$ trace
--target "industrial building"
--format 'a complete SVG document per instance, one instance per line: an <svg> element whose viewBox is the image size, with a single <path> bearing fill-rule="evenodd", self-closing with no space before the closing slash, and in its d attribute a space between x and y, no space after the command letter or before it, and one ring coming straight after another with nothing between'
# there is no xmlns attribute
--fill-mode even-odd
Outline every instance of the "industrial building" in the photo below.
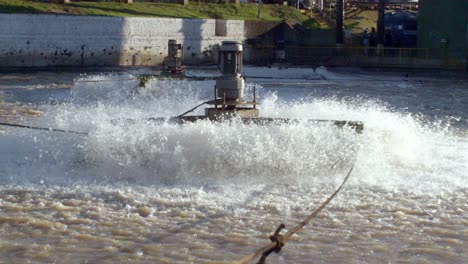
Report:
<svg viewBox="0 0 468 264"><path fill-rule="evenodd" d="M418 48L428 49L429 57L450 60L462 60L466 65L468 45L468 1L464 0L452 0L448 1L432 0L419 0L418 21Z"/></svg>
<svg viewBox="0 0 468 264"><path fill-rule="evenodd" d="M417 13L413 12L405 11L386 13L384 17L385 35L385 46L390 47L406 47L415 48L417 44L417 31L418 27L417 22ZM386 36L390 35L390 41Z"/></svg>

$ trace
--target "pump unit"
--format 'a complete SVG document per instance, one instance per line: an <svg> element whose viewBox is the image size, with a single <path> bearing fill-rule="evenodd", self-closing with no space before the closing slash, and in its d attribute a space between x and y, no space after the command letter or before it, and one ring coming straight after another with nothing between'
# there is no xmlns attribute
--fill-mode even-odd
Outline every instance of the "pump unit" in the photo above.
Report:
<svg viewBox="0 0 468 264"><path fill-rule="evenodd" d="M222 75L216 79L216 84L214 88L214 99L204 102L185 112L177 116L169 118L159 117L161 118L150 118L149 120L160 123L166 122L184 124L187 122L196 122L202 120L209 120L215 122L220 122L238 120L246 124L266 125L271 124L284 124L302 122L298 119L260 117L256 101L256 90L254 85L254 87L251 101L247 101L244 97L245 80L242 74L243 67L242 54L243 48L241 42L235 41L223 41L219 51L219 65ZM363 129L363 123L359 121L335 120L323 120L307 119L306 122L331 122L340 127L346 126L355 130L356 132L361 133ZM205 115L186 115L199 107L206 104L211 106L205 108Z"/></svg>
<svg viewBox="0 0 468 264"><path fill-rule="evenodd" d="M258 117L260 112L256 109L255 94L255 88L253 92L253 101L248 101L244 100L244 93L245 81L242 75L243 66L242 55L242 43L237 41L223 41L219 51L219 65L223 75L216 80L215 93L214 108L206 108L205 112L207 116L216 117L227 115L234 115L242 117Z"/></svg>
<svg viewBox="0 0 468 264"><path fill-rule="evenodd" d="M168 41L168 56L164 59L163 68L163 75L168 75L181 74L182 72L183 49L182 44L178 44L176 40L172 39Z"/></svg>

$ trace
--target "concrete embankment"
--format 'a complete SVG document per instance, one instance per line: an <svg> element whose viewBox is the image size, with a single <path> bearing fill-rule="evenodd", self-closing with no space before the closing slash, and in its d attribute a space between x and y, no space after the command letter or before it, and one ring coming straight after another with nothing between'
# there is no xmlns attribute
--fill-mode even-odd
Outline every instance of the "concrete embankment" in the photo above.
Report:
<svg viewBox="0 0 468 264"><path fill-rule="evenodd" d="M161 65L167 53L168 39L175 39L184 44L184 62L188 64L197 64L217 59L216 49L218 44L225 40L245 40L244 21L236 20L159 18L135 18L85 16L49 15L0 14L0 67L83 66L95 66L99 65L116 66L150 66Z"/></svg>
<svg viewBox="0 0 468 264"><path fill-rule="evenodd" d="M244 45L244 62L259 65L270 65L274 63L284 63L294 65L379 67L416 68L441 68L467 70L466 58L449 59L445 57L432 56L428 49L412 49L388 47L380 51L374 48L369 49L358 46L335 47L334 29L299 29L286 23L274 22L211 19L149 18L135 17L131 18L90 16L14 14L0 14L0 67L5 68L17 67L24 68L34 67L91 66L161 66L168 53L168 40L174 39L183 44L183 63L189 65L212 64L218 62L218 48L220 43L225 40L243 41ZM282 42L284 51L278 53L278 44Z"/></svg>

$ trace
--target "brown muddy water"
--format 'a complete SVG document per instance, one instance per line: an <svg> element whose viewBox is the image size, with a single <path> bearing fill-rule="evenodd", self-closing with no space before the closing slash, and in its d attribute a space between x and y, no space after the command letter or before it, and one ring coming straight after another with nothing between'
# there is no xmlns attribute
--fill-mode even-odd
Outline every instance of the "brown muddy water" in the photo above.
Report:
<svg viewBox="0 0 468 264"><path fill-rule="evenodd" d="M325 123L313 125L303 123L267 127L201 122L183 126L167 124L157 125L147 121L147 117L174 116L212 97L214 81L151 80L145 88L135 88L138 82L130 73L109 72L81 74L29 73L18 76L4 74L0 80L0 121L88 132L89 136L5 127L0 127L0 263L234 263L269 242L268 237L281 222L291 229L332 194L353 164L353 173L341 192L315 219L288 242L281 252L268 256L267 263L468 263L468 89L466 77L446 75L403 75L393 72L367 72L356 69L267 69L246 67L246 71L264 78L247 78L247 90L257 85L262 116L328 119L362 120L366 125L363 135ZM201 75L214 73L192 70L190 74Z"/></svg>

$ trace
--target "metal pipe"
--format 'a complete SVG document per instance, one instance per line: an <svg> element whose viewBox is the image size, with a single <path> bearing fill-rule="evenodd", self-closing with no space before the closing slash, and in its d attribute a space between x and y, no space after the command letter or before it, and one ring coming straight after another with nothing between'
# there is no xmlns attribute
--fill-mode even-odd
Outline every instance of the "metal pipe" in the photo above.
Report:
<svg viewBox="0 0 468 264"><path fill-rule="evenodd" d="M256 85L254 85L253 101L254 105L253 106L254 109L256 109Z"/></svg>
<svg viewBox="0 0 468 264"><path fill-rule="evenodd" d="M226 94L224 91L223 96L223 106L222 104L223 112L225 110L226 100Z"/></svg>
<svg viewBox="0 0 468 264"><path fill-rule="evenodd" d="M215 84L214 89L214 99L217 100L218 99L217 88ZM218 105L215 103L214 107L215 106L216 109Z"/></svg>

